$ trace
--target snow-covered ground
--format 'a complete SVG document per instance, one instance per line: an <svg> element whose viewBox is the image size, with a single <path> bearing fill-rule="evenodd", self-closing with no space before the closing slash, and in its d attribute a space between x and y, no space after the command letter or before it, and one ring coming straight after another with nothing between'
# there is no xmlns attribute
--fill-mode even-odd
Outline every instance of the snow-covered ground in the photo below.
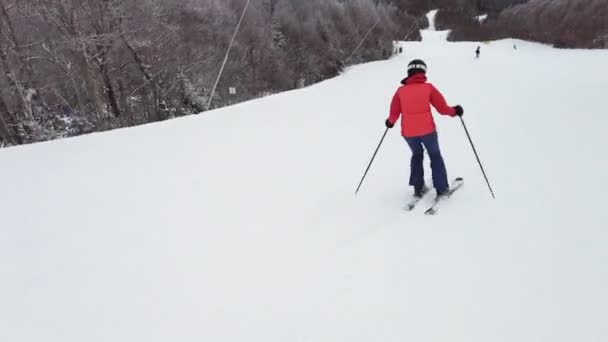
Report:
<svg viewBox="0 0 608 342"><path fill-rule="evenodd" d="M429 22L429 26L427 29L421 30L421 35L422 39L425 43L430 44L440 42L445 42L451 30L439 31L436 30L436 25L435 20L438 10L431 10L426 16Z"/></svg>
<svg viewBox="0 0 608 342"><path fill-rule="evenodd" d="M403 43L404 53L394 59L355 66L339 77L314 86L179 120L53 142L1 150L0 239L0 341L27 342L305 341L460 341L465 342L608 341L608 213L605 208L607 163L608 119L604 98L608 83L608 51L557 50L538 44L508 40L483 45L481 59L473 59L477 43L440 43L438 38L431 43ZM429 66L428 76L452 104L464 105L466 120L498 197L492 201L458 119L436 117L449 177L463 176L466 184L435 218L422 215L430 199L413 213L401 210L411 190L407 187L409 152L397 129L391 130L358 197L353 192L382 134L390 100L412 58L423 58Z"/></svg>

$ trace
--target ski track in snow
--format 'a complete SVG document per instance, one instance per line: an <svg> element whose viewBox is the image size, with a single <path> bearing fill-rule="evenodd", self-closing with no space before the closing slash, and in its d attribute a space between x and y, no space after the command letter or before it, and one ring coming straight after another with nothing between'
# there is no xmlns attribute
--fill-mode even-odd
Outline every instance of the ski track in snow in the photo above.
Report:
<svg viewBox="0 0 608 342"><path fill-rule="evenodd" d="M608 51L558 50L538 44L508 40L483 45L482 58L474 60L475 43L403 43L404 53L390 60L355 66L340 76L317 85L210 112L161 123L0 151L0 179L4 180L0 203L0 341L22 342L143 341L467 341L608 341L608 234L606 228L608 216L603 207L608 162L602 148L608 144L608 118L602 101L608 86ZM358 197L354 190L382 133L391 98L405 72L408 60L422 57L429 65L428 79L442 91L451 105L463 104L466 122L498 196L492 201L460 123L456 119L435 115L450 178L464 176L465 184L433 218L423 215L431 196L412 213L401 210L411 190L407 187L409 152L397 129L391 130Z"/></svg>

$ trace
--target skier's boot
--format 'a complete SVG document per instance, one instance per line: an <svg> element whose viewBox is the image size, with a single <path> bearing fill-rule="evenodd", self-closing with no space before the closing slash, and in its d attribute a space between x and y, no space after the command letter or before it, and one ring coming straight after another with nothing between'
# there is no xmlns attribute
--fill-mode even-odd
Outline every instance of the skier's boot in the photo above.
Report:
<svg viewBox="0 0 608 342"><path fill-rule="evenodd" d="M418 198L422 198L429 190L429 188L425 185L421 186L423 187L415 187L415 189L414 196Z"/></svg>
<svg viewBox="0 0 608 342"><path fill-rule="evenodd" d="M436 200L441 200L439 199L445 198L449 195L450 191L449 186L447 189L440 191L441 190L436 190L437 194Z"/></svg>

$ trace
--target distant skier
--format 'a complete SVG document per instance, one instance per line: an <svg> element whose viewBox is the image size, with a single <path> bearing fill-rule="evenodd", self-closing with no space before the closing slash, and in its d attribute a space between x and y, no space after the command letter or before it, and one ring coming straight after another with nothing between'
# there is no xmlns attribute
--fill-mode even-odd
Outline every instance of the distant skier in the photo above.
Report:
<svg viewBox="0 0 608 342"><path fill-rule="evenodd" d="M476 54L476 58L479 58L480 56L480 46L478 46L475 52Z"/></svg>
<svg viewBox="0 0 608 342"><path fill-rule="evenodd" d="M429 190L425 184L423 163L424 155L425 148L430 156L433 182L438 197L447 195L449 191L449 184L445 164L439 148L438 136L431 112L430 104L441 114L454 117L463 115L463 108L458 105L454 107L448 106L442 94L431 84L427 82L426 74L427 67L423 60L413 60L408 65L408 77L401 82L403 86L399 87L392 99L389 118L384 122L388 128L392 128L401 115L402 135L412 151L411 164L411 170L409 184L414 187L414 196L420 198Z"/></svg>

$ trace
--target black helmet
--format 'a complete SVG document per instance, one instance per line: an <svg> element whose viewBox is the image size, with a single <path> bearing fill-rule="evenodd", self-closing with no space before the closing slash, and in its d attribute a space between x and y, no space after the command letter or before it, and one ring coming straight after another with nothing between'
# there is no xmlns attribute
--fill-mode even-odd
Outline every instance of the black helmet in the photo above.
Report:
<svg viewBox="0 0 608 342"><path fill-rule="evenodd" d="M424 61L419 59L416 59L411 61L408 65L408 76L410 77L416 74L421 73L426 73L427 69L427 65Z"/></svg>

